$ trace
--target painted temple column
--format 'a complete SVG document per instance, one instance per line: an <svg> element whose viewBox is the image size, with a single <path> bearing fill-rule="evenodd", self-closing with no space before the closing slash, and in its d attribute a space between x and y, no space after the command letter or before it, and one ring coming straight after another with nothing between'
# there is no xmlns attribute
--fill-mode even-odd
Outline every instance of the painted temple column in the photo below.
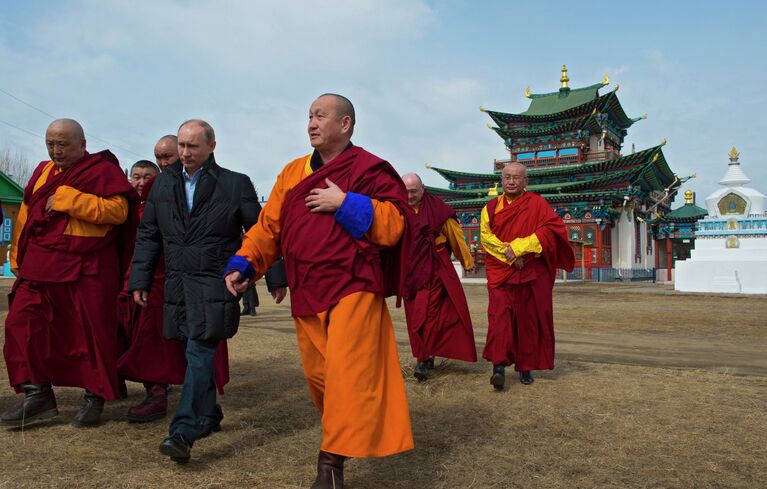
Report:
<svg viewBox="0 0 767 489"><path fill-rule="evenodd" d="M670 236L666 237L666 242L667 276L667 281L672 282L672 263L673 265L672 256L672 240Z"/></svg>

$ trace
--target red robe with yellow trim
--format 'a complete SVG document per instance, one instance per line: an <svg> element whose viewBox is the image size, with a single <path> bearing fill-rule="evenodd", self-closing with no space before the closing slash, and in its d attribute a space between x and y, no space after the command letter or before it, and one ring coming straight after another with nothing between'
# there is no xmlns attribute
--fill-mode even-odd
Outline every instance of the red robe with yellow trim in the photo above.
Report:
<svg viewBox="0 0 767 489"><path fill-rule="evenodd" d="M412 245L411 267L418 268L428 280L418 288L414 297L405 299L405 311L412 352L417 361L424 362L432 356L436 356L472 362L477 360L472 324L465 295L458 276L450 258L451 250L447 241L438 245L434 239L440 234L446 220L456 218L455 211L437 197L425 191L419 211L414 221L414 241Z"/></svg>
<svg viewBox="0 0 767 489"><path fill-rule="evenodd" d="M487 207L490 227L493 234L503 242L509 243L515 239L536 235L542 247L542 254L538 256L527 254L523 256L524 266L519 269L500 260L486 253L489 300L488 313L488 332L483 357L496 365L515 365L515 370L522 371L550 369L554 367L554 341L552 291L557 267L572 271L574 256L562 221L545 199L534 193L526 192L496 211L498 199L491 200Z"/></svg>
<svg viewBox="0 0 767 489"><path fill-rule="evenodd" d="M70 168L60 170L50 162L42 162L36 169L25 190L23 206L26 219L16 241L15 261L19 274L9 298L9 310L5 326L4 356L11 385L15 387L22 383L47 383L84 388L108 400L117 399L117 333L114 303L119 292L125 267L129 263L138 217L137 208L138 196L126 179L114 155L107 151L94 154L87 154ZM48 212L45 208L50 197L54 197L54 210Z"/></svg>

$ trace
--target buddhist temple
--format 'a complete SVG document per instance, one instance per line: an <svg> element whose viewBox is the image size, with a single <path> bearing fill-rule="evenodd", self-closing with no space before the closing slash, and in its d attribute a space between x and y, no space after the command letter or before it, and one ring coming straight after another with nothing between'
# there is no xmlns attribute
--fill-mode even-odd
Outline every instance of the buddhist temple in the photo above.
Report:
<svg viewBox="0 0 767 489"><path fill-rule="evenodd" d="M508 154L507 158L493 160L489 173L473 173L426 165L448 181L447 188L427 187L429 191L445 200L457 213L469 243L479 242L479 218L482 208L490 198L501 193L500 172L505 165L515 162L527 166L529 181L528 190L542 195L564 220L576 255L576 275L583 273L586 280L622 280L653 279L657 251L648 221L670 213L670 205L677 190L688 178L680 178L671 170L663 152L665 140L652 147L623 154L623 144L629 128L647 116L628 117L618 98L618 87L600 94L611 82L607 75L598 83L580 88L571 88L567 68L562 66L559 90L546 93L535 93L528 87L524 94L530 101L528 109L520 114L479 108L493 121L487 126L500 137Z"/></svg>

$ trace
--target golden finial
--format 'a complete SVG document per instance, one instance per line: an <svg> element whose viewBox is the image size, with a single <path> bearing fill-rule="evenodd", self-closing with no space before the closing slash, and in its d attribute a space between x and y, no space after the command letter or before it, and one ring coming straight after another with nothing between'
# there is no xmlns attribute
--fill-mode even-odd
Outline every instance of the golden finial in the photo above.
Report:
<svg viewBox="0 0 767 489"><path fill-rule="evenodd" d="M486 109L482 106L480 106L479 109L482 112L486 112Z"/></svg>
<svg viewBox="0 0 767 489"><path fill-rule="evenodd" d="M432 165L428 163L424 163L426 164L424 165L426 169L432 169Z"/></svg>
<svg viewBox="0 0 767 489"><path fill-rule="evenodd" d="M490 188L488 192L488 196L497 197L499 194L497 189L498 185L497 181L494 185L494 187Z"/></svg>
<svg viewBox="0 0 767 489"><path fill-rule="evenodd" d="M641 118L641 119L645 120L648 119L648 114L646 113L642 115Z"/></svg>
<svg viewBox="0 0 767 489"><path fill-rule="evenodd" d="M661 141L660 145L661 147L666 145L667 144L667 140L665 138Z"/></svg>
<svg viewBox="0 0 767 489"><path fill-rule="evenodd" d="M688 190L684 192L685 204L693 204L693 192L689 190Z"/></svg>
<svg viewBox="0 0 767 489"><path fill-rule="evenodd" d="M562 74L560 80L561 84L561 88L569 88L569 78L567 74L567 69L566 65L563 64L561 72Z"/></svg>
<svg viewBox="0 0 767 489"><path fill-rule="evenodd" d="M660 155L660 153L656 153L653 158L652 161L652 163L654 163L659 159Z"/></svg>
<svg viewBox="0 0 767 489"><path fill-rule="evenodd" d="M618 85L617 83L613 92L614 92L614 93L618 91L620 87L619 83Z"/></svg>
<svg viewBox="0 0 767 489"><path fill-rule="evenodd" d="M605 73L604 77L602 81L602 85L604 86L609 85L610 81L609 78L608 73Z"/></svg>
<svg viewBox="0 0 767 489"><path fill-rule="evenodd" d="M528 85L526 88L524 93L525 97L530 98L532 94L530 86Z"/></svg>
<svg viewBox="0 0 767 489"><path fill-rule="evenodd" d="M490 129L493 129L493 125L491 123L487 123L487 127Z"/></svg>
<svg viewBox="0 0 767 489"><path fill-rule="evenodd" d="M736 149L734 145L728 155L731 158L729 159L734 159L732 160L739 158L740 154Z"/></svg>

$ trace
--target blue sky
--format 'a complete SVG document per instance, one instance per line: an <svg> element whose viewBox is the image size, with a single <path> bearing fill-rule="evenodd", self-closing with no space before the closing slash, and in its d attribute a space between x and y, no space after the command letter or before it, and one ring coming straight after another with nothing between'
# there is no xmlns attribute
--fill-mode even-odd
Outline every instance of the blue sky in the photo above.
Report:
<svg viewBox="0 0 767 489"><path fill-rule="evenodd" d="M607 72L628 116L649 115L630 129L623 153L668 141L664 150L672 168L679 176L699 175L684 187L697 192L699 206L725 172L729 148L736 146L752 186L767 194L767 55L767 6L759 1L602 2L355 0L333 2L303 1L70 1L33 1L0 3L0 89L54 116L78 118L86 129L90 150L112 149L126 167L141 157L151 159L154 142L190 117L207 119L217 131L217 159L222 165L250 175L261 194L267 194L283 164L310 151L306 129L308 107L316 96L327 91L345 94L355 103L358 119L354 142L390 161L400 172L419 171L427 184L445 187L446 183L423 163L465 171L490 172L493 159L507 157L501 139L486 126L490 119L477 108L520 113L526 109L525 86L538 93L557 90L561 64L567 64L572 88L597 83ZM51 118L0 92L0 149L20 150L34 161L46 158L42 136Z"/></svg>

